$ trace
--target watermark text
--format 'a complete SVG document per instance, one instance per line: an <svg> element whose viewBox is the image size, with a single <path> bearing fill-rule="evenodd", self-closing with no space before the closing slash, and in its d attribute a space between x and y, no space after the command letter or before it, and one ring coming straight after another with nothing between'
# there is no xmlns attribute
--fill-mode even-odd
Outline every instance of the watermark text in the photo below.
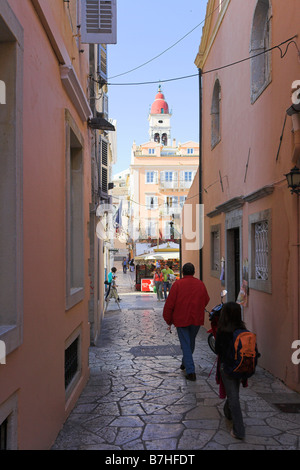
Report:
<svg viewBox="0 0 300 470"><path fill-rule="evenodd" d="M6 346L4 341L0 341L0 364L6 364Z"/></svg>
<svg viewBox="0 0 300 470"><path fill-rule="evenodd" d="M292 363L295 365L299 365L300 363L300 340L294 340L291 346L292 349L295 349L291 357Z"/></svg>
<svg viewBox="0 0 300 470"><path fill-rule="evenodd" d="M299 105L300 103L300 80L295 80L292 84L292 103L295 105Z"/></svg>
<svg viewBox="0 0 300 470"><path fill-rule="evenodd" d="M6 86L4 81L0 80L0 104L6 104Z"/></svg>

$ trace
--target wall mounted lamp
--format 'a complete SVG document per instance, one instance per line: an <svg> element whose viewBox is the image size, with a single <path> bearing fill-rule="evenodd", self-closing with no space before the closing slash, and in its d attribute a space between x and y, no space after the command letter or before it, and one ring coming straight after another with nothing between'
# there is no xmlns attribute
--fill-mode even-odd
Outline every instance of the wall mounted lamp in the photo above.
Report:
<svg viewBox="0 0 300 470"><path fill-rule="evenodd" d="M300 194L300 171L298 167L296 165L295 167L291 169L289 173L285 174L287 180L288 186L290 189L292 194L294 194L294 193L298 195Z"/></svg>

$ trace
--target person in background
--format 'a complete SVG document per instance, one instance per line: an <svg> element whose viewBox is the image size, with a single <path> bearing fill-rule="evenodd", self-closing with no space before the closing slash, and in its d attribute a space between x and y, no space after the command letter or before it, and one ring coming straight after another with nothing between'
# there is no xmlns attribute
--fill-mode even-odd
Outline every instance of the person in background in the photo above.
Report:
<svg viewBox="0 0 300 470"><path fill-rule="evenodd" d="M181 367L180 365L181 370L186 370L186 378L192 381L196 380L195 366L193 358L193 354L195 347L195 342L200 326L204 324L205 308L210 299L205 286L202 281L194 277L195 269L193 263L186 263L182 269L183 278L175 281L164 306L163 317L170 329L172 324L176 327L183 355Z"/></svg>
<svg viewBox="0 0 300 470"><path fill-rule="evenodd" d="M164 297L166 301L167 297L167 292L170 292L170 289L171 285L169 276L172 274L173 276L174 274L174 273L170 266L166 263L165 268L161 271L164 277L163 287L164 293Z"/></svg>
<svg viewBox="0 0 300 470"><path fill-rule="evenodd" d="M122 299L120 299L117 291L117 287L115 281L117 268L112 266L111 271L108 275L108 281L109 285L108 289L106 293L105 300L106 302L109 298L109 296L113 296L116 300L120 301Z"/></svg>
<svg viewBox="0 0 300 470"><path fill-rule="evenodd" d="M157 298L158 301L162 301L163 299L162 286L163 288L163 275L160 268L156 268L153 279L156 290Z"/></svg>
<svg viewBox="0 0 300 470"><path fill-rule="evenodd" d="M135 267L134 264L134 259L131 259L129 263L130 272L134 272Z"/></svg>
<svg viewBox="0 0 300 470"><path fill-rule="evenodd" d="M123 273L125 273L126 275L127 271L127 261L125 257L124 256L122 263L123 269Z"/></svg>

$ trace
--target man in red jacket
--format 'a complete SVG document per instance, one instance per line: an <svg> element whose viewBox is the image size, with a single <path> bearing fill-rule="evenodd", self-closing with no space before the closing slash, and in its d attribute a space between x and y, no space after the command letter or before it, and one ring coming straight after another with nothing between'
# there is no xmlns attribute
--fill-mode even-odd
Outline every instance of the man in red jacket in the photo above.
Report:
<svg viewBox="0 0 300 470"><path fill-rule="evenodd" d="M204 325L204 318L205 308L210 299L205 286L203 282L194 277L195 269L193 263L186 263L182 270L183 278L174 283L164 306L163 317L170 329L172 324L176 327L183 354L181 369L186 369L186 379L196 381L195 367L193 359L193 354L195 347L195 340L201 325Z"/></svg>

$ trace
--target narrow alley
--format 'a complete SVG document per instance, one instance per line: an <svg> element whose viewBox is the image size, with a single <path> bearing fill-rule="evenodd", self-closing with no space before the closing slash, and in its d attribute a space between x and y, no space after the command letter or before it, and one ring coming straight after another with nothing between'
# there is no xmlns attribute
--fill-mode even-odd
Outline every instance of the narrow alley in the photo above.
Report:
<svg viewBox="0 0 300 470"><path fill-rule="evenodd" d="M79 400L63 427L53 446L52 450L81 450L126 451L145 450L151 451L222 450L300 450L300 396L286 387L281 381L259 367L254 377L249 380L249 386L241 389L241 401L247 436L243 442L230 436L231 424L223 415L224 400L219 398L215 375L215 357L208 347L206 330L202 327L197 339L195 357L197 380L189 383L180 369L181 357L177 334L174 328L170 334L162 317L163 303L156 301L156 294L136 292L133 287L134 273L123 274L119 265L117 282L121 299L121 311L114 300L110 302L102 324L100 337L96 345L90 348L90 379Z"/></svg>

